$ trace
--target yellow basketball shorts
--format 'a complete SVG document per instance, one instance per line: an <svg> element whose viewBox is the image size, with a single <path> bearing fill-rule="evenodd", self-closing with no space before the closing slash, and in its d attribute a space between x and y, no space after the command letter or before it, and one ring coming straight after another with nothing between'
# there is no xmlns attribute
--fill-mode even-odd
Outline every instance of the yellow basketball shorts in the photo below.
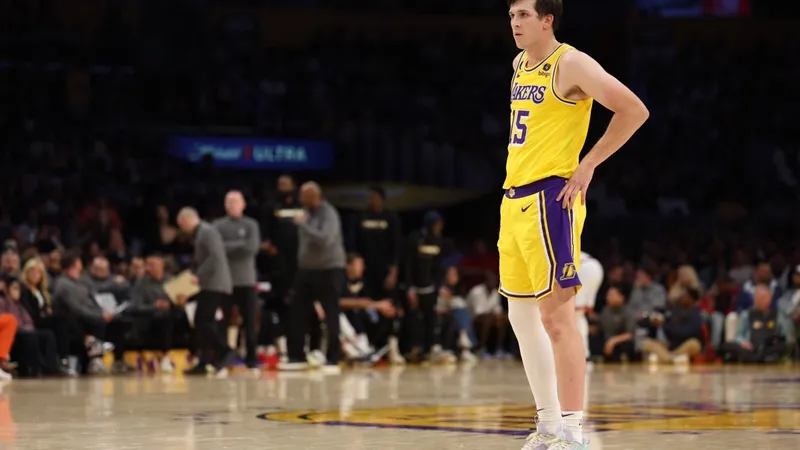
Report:
<svg viewBox="0 0 800 450"><path fill-rule="evenodd" d="M564 209L561 202L555 201L567 180L559 177L550 177L524 186L511 188L506 191L501 206L501 220L498 244L501 293L510 299L543 299L553 292L556 282L563 288L575 287L577 292L581 286L578 272L580 261L580 238L586 215L586 208L578 199L572 209Z"/></svg>

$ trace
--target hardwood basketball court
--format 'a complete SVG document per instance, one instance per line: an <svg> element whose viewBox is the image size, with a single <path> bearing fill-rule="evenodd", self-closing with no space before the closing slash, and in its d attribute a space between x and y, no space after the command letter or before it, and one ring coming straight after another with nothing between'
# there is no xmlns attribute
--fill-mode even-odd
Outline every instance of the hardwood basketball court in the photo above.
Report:
<svg viewBox="0 0 800 450"><path fill-rule="evenodd" d="M238 373L224 380L159 374L122 377L34 380L16 380L3 386L0 404L0 449L265 449L436 449L519 449L532 424L535 411L521 365L515 362L485 361L471 367L411 367L403 369L348 370L338 376L309 373ZM587 423L592 449L774 449L797 448L800 437L800 374L795 367L684 367L596 366L590 375Z"/></svg>

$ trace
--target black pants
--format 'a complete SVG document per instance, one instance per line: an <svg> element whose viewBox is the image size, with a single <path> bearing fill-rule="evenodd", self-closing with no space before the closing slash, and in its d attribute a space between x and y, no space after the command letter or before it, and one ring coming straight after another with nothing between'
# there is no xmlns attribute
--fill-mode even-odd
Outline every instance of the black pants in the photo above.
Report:
<svg viewBox="0 0 800 450"><path fill-rule="evenodd" d="M126 336L131 329L133 324L129 317L119 316L114 318L111 322L107 323L100 321L87 320L83 318L78 318L71 321L73 325L73 333L71 337L73 349L81 349L81 355L86 353L84 342L85 336L92 336L101 341L109 342L114 345L114 361L123 361L124 355L126 348Z"/></svg>
<svg viewBox="0 0 800 450"><path fill-rule="evenodd" d="M141 345L145 349L157 350L167 354L173 347L175 324L178 315L182 310L171 310L150 312L142 314L137 317L136 325Z"/></svg>
<svg viewBox="0 0 800 450"><path fill-rule="evenodd" d="M272 288L266 299L265 305L266 313L262 315L261 331L259 338L259 343L263 345L274 345L277 338L281 336L287 336L287 331L289 320L289 301L291 297L293 285L294 285L297 271L296 266L297 263L295 258L286 257L279 262L279 269L273 272L270 276L270 281Z"/></svg>
<svg viewBox="0 0 800 450"><path fill-rule="evenodd" d="M388 318L378 314L376 319L364 310L347 310L345 314L348 320L353 327L357 334L366 334L371 344L374 348L379 349L387 345L389 336L395 332L395 318Z"/></svg>
<svg viewBox="0 0 800 450"><path fill-rule="evenodd" d="M310 317L314 310L313 304L315 300L320 302L325 312L325 320L328 339L327 360L329 364L337 364L341 357L341 345L339 345L339 309L340 292L344 281L344 271L340 269L329 269L327 270L302 270L298 271L294 288L294 295L289 308L289 326L287 340L289 359L293 362L305 362L304 344L310 325Z"/></svg>
<svg viewBox="0 0 800 450"><path fill-rule="evenodd" d="M775 342L770 345L763 345L752 350L745 349L737 342L730 342L725 344L721 347L720 352L723 356L723 360L727 362L754 363L773 363L778 361L787 354L788 350L787 346L785 342Z"/></svg>
<svg viewBox="0 0 800 450"><path fill-rule="evenodd" d="M39 318L36 324L37 330L49 330L53 335L55 339L57 352L59 359L67 359L70 353L70 349L69 322L61 315L53 315L51 316Z"/></svg>
<svg viewBox="0 0 800 450"><path fill-rule="evenodd" d="M616 345L611 355L604 355L606 362L621 362L623 354L627 356L628 361L632 361L636 360L636 353L634 343L633 341L627 341Z"/></svg>
<svg viewBox="0 0 800 450"><path fill-rule="evenodd" d="M322 337L323 324L320 320L315 310L313 310L309 316L309 326L308 335L309 351L321 350L322 342Z"/></svg>
<svg viewBox="0 0 800 450"><path fill-rule="evenodd" d="M406 322L408 330L407 336L411 341L411 345L422 350L424 354L428 354L434 345L439 344L439 317L435 310L436 304L438 299L438 295L435 291L431 293L417 295L418 303L416 310L412 310L409 308L406 314Z"/></svg>
<svg viewBox="0 0 800 450"><path fill-rule="evenodd" d="M22 376L37 376L41 374L50 375L58 374L59 368L59 360L56 345L56 339L53 333L49 330L17 330L11 352L12 358L19 362L19 371Z"/></svg>
<svg viewBox="0 0 800 450"><path fill-rule="evenodd" d="M256 332L257 298L255 287L237 287L233 288L233 293L223 305L224 313L226 321L232 316L232 310L234 305L236 306L242 319L246 345L246 356L245 363L251 368L256 366L256 356L257 336Z"/></svg>
<svg viewBox="0 0 800 450"><path fill-rule="evenodd" d="M195 326L196 348L198 352L201 363L210 363L221 358L232 351L229 347L225 338L220 331L215 319L216 311L224 304L228 301L229 295L221 292L205 291L201 291L194 297L197 304L197 308L195 314Z"/></svg>

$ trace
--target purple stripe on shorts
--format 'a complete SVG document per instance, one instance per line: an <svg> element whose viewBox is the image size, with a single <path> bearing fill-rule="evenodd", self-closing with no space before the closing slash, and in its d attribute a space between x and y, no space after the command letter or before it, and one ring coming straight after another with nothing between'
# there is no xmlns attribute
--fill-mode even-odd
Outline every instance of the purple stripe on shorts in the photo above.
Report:
<svg viewBox="0 0 800 450"><path fill-rule="evenodd" d="M574 260L573 233L573 217L571 209L564 209L561 202L557 202L556 198L563 186L553 187L544 190L542 194L545 202L547 226L549 231L551 247L556 260L555 279L562 288L581 286Z"/></svg>
<svg viewBox="0 0 800 450"><path fill-rule="evenodd" d="M567 181L566 179L559 177L550 177L522 186L509 188L505 192L505 196L512 199L522 198L536 194L542 191L548 191L551 189L557 189L556 196L564 186Z"/></svg>
<svg viewBox="0 0 800 450"><path fill-rule="evenodd" d="M538 200L539 216L541 223L541 229L544 234L544 246L550 269L550 273L548 276L548 285L545 290L536 293L537 298L549 295L553 289L553 281L556 275L556 259L551 239L548 215L549 213L544 191L540 191L538 195Z"/></svg>

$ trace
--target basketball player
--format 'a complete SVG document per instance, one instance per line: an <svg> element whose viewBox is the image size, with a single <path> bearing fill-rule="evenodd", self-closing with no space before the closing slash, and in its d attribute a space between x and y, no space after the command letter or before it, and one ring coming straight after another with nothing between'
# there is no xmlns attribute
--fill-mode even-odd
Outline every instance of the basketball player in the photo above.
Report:
<svg viewBox="0 0 800 450"><path fill-rule="evenodd" d="M620 148L646 120L649 114L645 106L629 89L608 73L591 57L557 41L554 35L562 10L562 0L508 0L513 36L521 52L513 61L514 73L511 84L511 126L498 247L500 254L501 293L509 298L509 319L517 336L526 372L538 410L537 431L530 435L523 450L581 450L589 448L582 431L585 367L585 354L580 334L575 324L575 295L582 285L579 276L580 237L586 212L585 197L595 168ZM579 163L579 156L587 134L593 99L615 113L605 134Z"/></svg>
<svg viewBox="0 0 800 450"><path fill-rule="evenodd" d="M602 283L604 274L603 268L600 262L587 253L581 251L580 258L580 268L578 271L578 276L582 283L582 287L575 297L575 316L576 324L584 344L585 354L587 361L590 355L589 344L589 324L585 314L594 308L597 294Z"/></svg>

